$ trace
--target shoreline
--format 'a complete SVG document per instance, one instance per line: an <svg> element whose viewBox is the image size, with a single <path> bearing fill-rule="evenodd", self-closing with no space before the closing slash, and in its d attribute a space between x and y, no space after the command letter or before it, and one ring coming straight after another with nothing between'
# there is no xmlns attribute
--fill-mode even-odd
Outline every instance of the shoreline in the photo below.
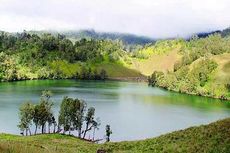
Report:
<svg viewBox="0 0 230 153"><path fill-rule="evenodd" d="M202 97L216 99L227 102L230 102L230 98L224 99L223 99L220 97L214 97L206 95L197 94L193 93L179 92L181 91L171 90L160 86L156 86L154 87L160 88L164 90L174 92L180 94L184 94L193 96Z"/></svg>
<svg viewBox="0 0 230 153"><path fill-rule="evenodd" d="M89 80L92 81L120 81L133 82L148 83L148 78L147 76L143 76L141 77L108 77L107 79L103 80ZM205 95L190 93L183 92L172 90L159 86L155 86L155 87L160 88L164 90L173 92L181 94L185 94L195 96L210 98L214 99L218 99L222 101L229 102L230 102L230 98L224 99L223 99L220 97L216 97ZM68 78L61 78L63 79L53 78L39 79L35 78L37 79L28 79L20 80L4 81L0 81L0 83L8 83L6 82L10 83L24 81L31 81L35 80L33 81L40 80L72 80L87 81L86 79L82 79Z"/></svg>
<svg viewBox="0 0 230 153"><path fill-rule="evenodd" d="M143 141L145 140L157 138L168 134L177 132L186 130L192 128L196 127L205 126L218 122L225 120L230 120L230 117L224 117L226 118L218 119L217 120L204 124L202 124L190 126L186 128L176 130L169 132L167 132L163 134L157 135L159 136L150 137L142 139L126 140L114 141L110 141L113 143L131 142L139 141ZM31 137L37 136L41 136L45 135L46 136L59 135L71 137L76 139L80 139L80 140L92 143L94 143L94 142L87 139L80 138L75 135L72 134L68 135L70 134L58 133L40 133L29 135L26 136L26 135L13 134L9 133L0 132L0 135L11 135L15 136L28 138ZM100 143L98 144L102 144L104 143Z"/></svg>
<svg viewBox="0 0 230 153"><path fill-rule="evenodd" d="M120 81L133 82L148 83L148 78L147 76L143 76L141 77L108 77L107 79L103 80L89 80L92 81ZM221 97L214 97L206 95L203 95L191 93L181 92L173 90L168 89L160 86L155 86L158 88L160 88L164 90L174 92L176 93L189 95L194 96L204 97L208 98L217 99L222 100L220 101L230 102L230 98L226 99L222 99ZM4 81L0 81L0 83L6 83L24 81L42 80L72 80L87 81L84 79L66 78L59 79L57 78L47 78L45 79L28 79L20 80Z"/></svg>
<svg viewBox="0 0 230 153"><path fill-rule="evenodd" d="M222 152L229 152L229 138L230 118L229 117L206 124L204 124L197 126L191 126L191 127L166 133L159 136L138 140L132 140L116 142L100 143L94 143L86 141L76 138L72 136L60 134L47 134L28 136L21 136L10 134L4 133L0 133L0 152L24 152L29 150L29 152L37 152L41 153L45 152L58 153L62 153L64 149L67 152L74 152L76 151L84 153L94 153L100 151L103 153L118 152L154 152L158 153L163 152L181 152L182 149L184 153L185 152L211 152L215 151Z"/></svg>
<svg viewBox="0 0 230 153"><path fill-rule="evenodd" d="M148 81L147 77L143 76L144 77L107 77L109 78L105 80L118 81L122 81L137 82L148 82Z"/></svg>

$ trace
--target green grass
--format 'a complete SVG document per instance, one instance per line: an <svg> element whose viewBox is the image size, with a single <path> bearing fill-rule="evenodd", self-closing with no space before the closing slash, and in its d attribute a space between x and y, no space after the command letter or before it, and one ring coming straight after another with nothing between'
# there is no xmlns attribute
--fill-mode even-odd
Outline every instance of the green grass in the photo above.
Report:
<svg viewBox="0 0 230 153"><path fill-rule="evenodd" d="M208 125L204 125L196 127L192 127L187 129L178 131L163 135L159 137L143 140L137 141L113 142L102 144L95 144L88 142L86 142L70 136L60 135L59 134L41 135L26 137L24 137L6 134L0 134L0 152L7 153L61 153L72 153L76 152L95 153L98 149L102 149L108 152L121 153L144 153L142 152L151 153L175 153L179 152L184 153L230 153L230 118L228 118L223 120L212 123Z"/></svg>
<svg viewBox="0 0 230 153"><path fill-rule="evenodd" d="M96 64L95 67L97 67L98 71L100 72L101 69L104 69L107 73L109 77L110 78L125 77L123 78L128 77L139 77L144 76L141 73L136 70L131 69L122 65L123 64L113 63L103 63L99 64Z"/></svg>
<svg viewBox="0 0 230 153"><path fill-rule="evenodd" d="M33 136L25 137L18 136L6 134L1 134L0 137L0 152L24 153L50 153L48 152L55 153L62 153L83 152L95 152L96 149L97 151L97 145L92 143L86 142L70 136L55 134L50 134Z"/></svg>

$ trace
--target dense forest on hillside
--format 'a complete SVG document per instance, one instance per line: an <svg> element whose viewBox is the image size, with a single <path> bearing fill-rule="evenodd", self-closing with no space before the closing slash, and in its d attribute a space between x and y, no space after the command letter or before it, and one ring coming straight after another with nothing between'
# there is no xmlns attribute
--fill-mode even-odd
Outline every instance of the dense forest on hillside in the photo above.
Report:
<svg viewBox="0 0 230 153"><path fill-rule="evenodd" d="M19 80L32 79L45 79L49 78L58 79L68 78L87 79L104 79L107 77L106 72L103 68L97 68L96 65L98 63L113 63L118 65L128 61L128 56L123 49L122 42L119 41L87 39L82 39L73 43L63 35L54 36L50 34L46 33L39 36L35 34L29 34L26 32L15 34L10 34L5 32L1 32L0 37L0 80L5 81Z"/></svg>
<svg viewBox="0 0 230 153"><path fill-rule="evenodd" d="M161 40L143 45L139 49L132 52L126 49L126 44L121 40L84 38L74 41L61 34L55 34L43 33L37 34L25 31L21 33L14 33L0 32L0 80L7 81L34 79L66 79L71 78L80 79L103 80L109 77L136 77L149 76L149 83L153 86L159 86L167 89L185 93L200 95L225 99L230 99L230 73L229 69L230 59L230 39L227 29L220 32L208 35L207 37L201 38L195 36L188 40L181 39Z"/></svg>

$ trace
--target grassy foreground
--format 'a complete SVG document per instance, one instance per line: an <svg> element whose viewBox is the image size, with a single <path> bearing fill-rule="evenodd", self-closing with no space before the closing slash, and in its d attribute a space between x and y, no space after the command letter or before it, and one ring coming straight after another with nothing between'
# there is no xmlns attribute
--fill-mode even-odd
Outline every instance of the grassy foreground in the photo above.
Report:
<svg viewBox="0 0 230 153"><path fill-rule="evenodd" d="M230 118L229 118L206 125L204 125L197 127L192 127L187 129L174 132L154 138L143 140L138 141L114 142L102 144L95 144L88 142L83 141L70 136L66 136L57 134L47 135L40 135L27 137L23 137L14 135L6 134L0 134L0 152L7 153L65 153L83 152L90 153L90 152L95 153L99 149L105 150L107 152L115 152L122 153L126 152L133 153L141 152L157 153L161 152L168 153L174 152L193 153L230 153Z"/></svg>

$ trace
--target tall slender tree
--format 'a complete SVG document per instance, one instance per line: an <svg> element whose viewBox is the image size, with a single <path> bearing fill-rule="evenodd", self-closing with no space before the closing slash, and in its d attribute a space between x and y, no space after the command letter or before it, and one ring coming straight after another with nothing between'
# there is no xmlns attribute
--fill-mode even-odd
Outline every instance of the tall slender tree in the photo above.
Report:
<svg viewBox="0 0 230 153"><path fill-rule="evenodd" d="M90 131L96 123L95 122L97 121L94 120L95 114L95 108L94 107L90 107L88 110L88 111L85 118L86 124L86 128L85 128L83 137L84 139L88 131Z"/></svg>
<svg viewBox="0 0 230 153"><path fill-rule="evenodd" d="M34 112L34 107L32 103L28 102L27 102L23 104L22 104L20 108L19 115L20 121L18 126L21 130L23 133L23 135L25 130L26 132L26 136L27 136L29 131L30 135L31 135L31 132L30 127L32 123Z"/></svg>

